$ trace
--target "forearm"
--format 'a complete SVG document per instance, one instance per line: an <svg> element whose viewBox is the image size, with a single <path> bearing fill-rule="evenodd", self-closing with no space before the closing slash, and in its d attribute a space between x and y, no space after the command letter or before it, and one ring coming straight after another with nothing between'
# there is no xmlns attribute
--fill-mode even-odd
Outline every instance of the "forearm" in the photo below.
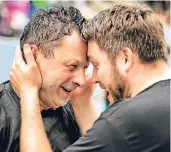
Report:
<svg viewBox="0 0 171 152"><path fill-rule="evenodd" d="M39 151L44 152L52 152L47 136L45 132L43 123L40 111L39 101L38 94L36 91L31 91L21 97L21 124L20 143L20 152L35 152Z"/></svg>
<svg viewBox="0 0 171 152"><path fill-rule="evenodd" d="M93 101L89 101L89 102L86 103L88 104L80 105L82 104L73 105L74 112L75 116L75 118L79 127L81 131L81 134L84 135L86 134L87 130L91 128L99 116L99 114L96 109L93 103Z"/></svg>

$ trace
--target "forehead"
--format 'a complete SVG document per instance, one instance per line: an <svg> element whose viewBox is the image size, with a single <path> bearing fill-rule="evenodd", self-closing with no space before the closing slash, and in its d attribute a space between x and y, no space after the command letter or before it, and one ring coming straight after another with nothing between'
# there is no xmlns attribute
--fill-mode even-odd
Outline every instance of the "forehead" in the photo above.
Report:
<svg viewBox="0 0 171 152"><path fill-rule="evenodd" d="M89 41L88 44L88 53L87 53L89 58L91 59L95 59L99 57L100 56L102 56L102 52L103 53L100 49L96 42L94 41Z"/></svg>
<svg viewBox="0 0 171 152"><path fill-rule="evenodd" d="M60 45L56 48L55 53L55 58L57 58L61 60L73 58L71 59L83 60L81 61L86 60L87 60L87 45L82 39L80 33L74 30L70 36L66 35L68 36L63 37L63 38L60 43Z"/></svg>
<svg viewBox="0 0 171 152"><path fill-rule="evenodd" d="M100 48L95 41L92 41L88 42L88 59L91 61L89 62L101 64L102 65L109 66L110 62L110 61L106 52L105 51L100 49Z"/></svg>

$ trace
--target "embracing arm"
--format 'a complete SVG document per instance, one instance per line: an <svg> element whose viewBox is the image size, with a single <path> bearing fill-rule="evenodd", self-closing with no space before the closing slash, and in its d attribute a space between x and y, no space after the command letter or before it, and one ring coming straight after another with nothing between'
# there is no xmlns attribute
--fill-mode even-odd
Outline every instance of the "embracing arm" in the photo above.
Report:
<svg viewBox="0 0 171 152"><path fill-rule="evenodd" d="M75 116L75 118L80 129L82 135L85 135L88 130L92 127L95 121L99 116L99 114L96 109L93 102L93 93L96 85L92 83L92 79L90 76L86 78L86 82L85 86L81 88L77 88L72 94L70 99L71 101Z"/></svg>
<svg viewBox="0 0 171 152"><path fill-rule="evenodd" d="M40 72L34 58L33 53L30 46L29 45L25 45L24 50L25 55L27 63L27 65L24 61L22 57L21 50L17 48L14 61L10 74L10 80L14 89L21 99L21 122L20 143L20 151L23 152L35 152L39 151L44 152L52 152L52 150L49 143L45 132L43 123L40 111L40 107L39 103L38 92L41 85L41 77Z"/></svg>
<svg viewBox="0 0 171 152"><path fill-rule="evenodd" d="M97 119L99 116L99 114L97 112L93 103L93 101L87 101L87 104L85 105L77 105L73 106L75 117L75 118L80 129L82 135L85 135L88 130L92 127L94 123Z"/></svg>
<svg viewBox="0 0 171 152"><path fill-rule="evenodd" d="M35 152L39 151L44 152L52 152L52 150L51 148L45 132L43 123L40 111L40 108L38 95L38 91L34 90L35 89L30 89L30 92L29 90L24 94L21 97L21 123L20 142L20 152L28 152L32 151ZM26 104L30 102L30 101L35 105L30 104Z"/></svg>

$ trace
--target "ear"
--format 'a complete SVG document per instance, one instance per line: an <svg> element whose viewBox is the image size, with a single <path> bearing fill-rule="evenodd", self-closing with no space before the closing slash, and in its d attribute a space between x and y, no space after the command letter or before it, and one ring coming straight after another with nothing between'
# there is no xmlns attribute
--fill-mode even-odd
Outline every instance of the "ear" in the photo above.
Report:
<svg viewBox="0 0 171 152"><path fill-rule="evenodd" d="M31 44L31 49L33 53L34 58L39 68L39 61L40 61L39 57L40 51L36 45L35 44Z"/></svg>
<svg viewBox="0 0 171 152"><path fill-rule="evenodd" d="M117 65L119 68L121 73L122 71L123 75L124 73L128 73L131 67L132 67L133 61L133 52L130 48L126 47L124 47L118 54L116 58L117 58Z"/></svg>
<svg viewBox="0 0 171 152"><path fill-rule="evenodd" d="M125 71L128 72L129 71L133 64L133 52L130 48L126 47L125 46L122 50L123 53L125 57Z"/></svg>
<svg viewBox="0 0 171 152"><path fill-rule="evenodd" d="M36 45L32 44L31 45L31 49L33 53L35 60L37 57L38 49Z"/></svg>

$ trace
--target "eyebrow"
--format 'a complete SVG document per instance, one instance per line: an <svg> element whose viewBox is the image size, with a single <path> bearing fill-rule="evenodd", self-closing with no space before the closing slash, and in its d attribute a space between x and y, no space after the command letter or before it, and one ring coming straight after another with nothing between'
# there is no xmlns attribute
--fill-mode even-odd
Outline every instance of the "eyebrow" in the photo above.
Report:
<svg viewBox="0 0 171 152"><path fill-rule="evenodd" d="M81 64L85 66L83 67L88 67L89 65L89 60L87 60L85 64L82 63L78 60L74 60L72 59L65 62L65 63L69 64L67 63L72 63Z"/></svg>
<svg viewBox="0 0 171 152"><path fill-rule="evenodd" d="M73 63L73 62L78 64L80 62L78 60L70 59L71 60L67 60L64 62L68 64L69 63Z"/></svg>

